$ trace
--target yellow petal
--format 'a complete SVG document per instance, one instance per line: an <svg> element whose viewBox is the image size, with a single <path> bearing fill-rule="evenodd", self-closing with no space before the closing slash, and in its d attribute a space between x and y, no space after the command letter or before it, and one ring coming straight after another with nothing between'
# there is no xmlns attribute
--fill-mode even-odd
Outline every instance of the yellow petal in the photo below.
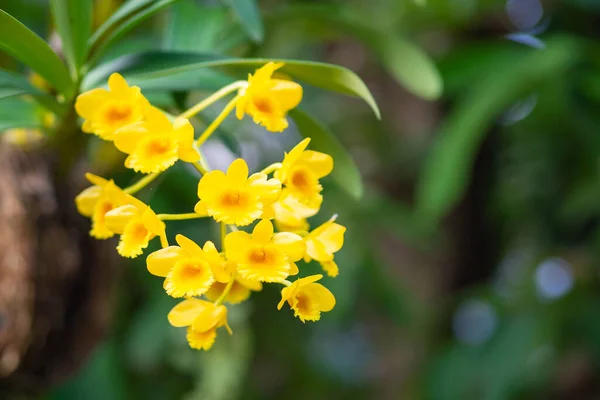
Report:
<svg viewBox="0 0 600 400"><path fill-rule="evenodd" d="M192 328L197 331L201 332L205 332L209 330L215 329L226 324L227 310L223 305L217 306L210 302L197 316L192 323Z"/></svg>
<svg viewBox="0 0 600 400"><path fill-rule="evenodd" d="M127 196L111 179L104 187L104 196L116 207L127 203Z"/></svg>
<svg viewBox="0 0 600 400"><path fill-rule="evenodd" d="M212 271L208 262L200 258L183 258L178 261L169 272L164 283L164 287L167 293L172 297L195 296L201 296L207 291L215 281Z"/></svg>
<svg viewBox="0 0 600 400"><path fill-rule="evenodd" d="M147 123L145 122L137 122L126 126L125 126L117 130L113 138L115 146L122 152L129 154L133 152L140 141L148 134Z"/></svg>
<svg viewBox="0 0 600 400"><path fill-rule="evenodd" d="M261 291L263 287L262 283L258 281L245 279L239 276L236 279L240 284L244 286L253 291Z"/></svg>
<svg viewBox="0 0 600 400"><path fill-rule="evenodd" d="M154 173L164 171L173 165L178 159L178 143L174 138L168 135L159 134L145 135L137 144L134 150L125 161L125 166L138 172L147 173Z"/></svg>
<svg viewBox="0 0 600 400"><path fill-rule="evenodd" d="M165 234L166 226L164 222L158 218L158 217L150 207L148 206L142 215L142 219L145 226L149 231L155 235L159 236Z"/></svg>
<svg viewBox="0 0 600 400"><path fill-rule="evenodd" d="M282 182L286 181L289 170L297 161L307 147L311 139L310 138L306 138L291 149L289 153L286 153L282 162L282 168L275 172L274 177Z"/></svg>
<svg viewBox="0 0 600 400"><path fill-rule="evenodd" d="M312 173L319 179L329 174L333 169L334 164L333 159L330 155L315 151L309 150L302 153L298 160L298 163L308 166Z"/></svg>
<svg viewBox="0 0 600 400"><path fill-rule="evenodd" d="M126 96L129 89L129 86L125 80L120 74L116 73L112 73L108 80L108 85L111 92L117 95L121 95Z"/></svg>
<svg viewBox="0 0 600 400"><path fill-rule="evenodd" d="M271 89L271 91L275 96L281 108L286 112L296 107L301 101L303 92L302 87L298 84L292 81L275 79L274 81L274 85Z"/></svg>
<svg viewBox="0 0 600 400"><path fill-rule="evenodd" d="M318 302L320 311L325 312L329 311L333 309L336 303L335 297L333 295L327 288L322 285L318 283L313 283L306 288L310 291L311 295L316 297Z"/></svg>
<svg viewBox="0 0 600 400"><path fill-rule="evenodd" d="M269 220L263 219L257 224L253 230L252 235L252 239L261 244L265 244L269 242L273 236L274 229L272 224Z"/></svg>
<svg viewBox="0 0 600 400"><path fill-rule="evenodd" d="M94 185L100 186L102 187L106 185L109 181L101 177L91 173L86 173L85 176L88 181Z"/></svg>
<svg viewBox="0 0 600 400"><path fill-rule="evenodd" d="M328 250L334 253L338 251L342 248L344 241L344 235L346 228L338 223L333 223L318 237L321 242L324 243Z"/></svg>
<svg viewBox="0 0 600 400"><path fill-rule="evenodd" d="M173 126L170 121L168 117L159 109L155 107L151 106L145 106L144 111L145 118L148 122L148 125L152 133L162 133L164 134L169 133L173 130Z"/></svg>
<svg viewBox="0 0 600 400"><path fill-rule="evenodd" d="M113 236L115 232L107 227L105 217L107 213L113 209L114 205L103 196L96 202L91 218L92 220L92 228L89 235L98 239L107 239Z"/></svg>
<svg viewBox="0 0 600 400"><path fill-rule="evenodd" d="M140 215L139 211L135 206L131 205L125 205L116 208L112 210L105 214L105 222L109 230L119 234L122 234L126 226L132 219L136 218Z"/></svg>
<svg viewBox="0 0 600 400"><path fill-rule="evenodd" d="M76 205L79 213L89 218L93 213L94 207L99 199L103 192L102 188L98 186L92 186L83 190L75 199Z"/></svg>
<svg viewBox="0 0 600 400"><path fill-rule="evenodd" d="M202 216L208 216L208 211L205 204L203 202L199 201L200 202L197 202L194 208L194 212L199 215Z"/></svg>
<svg viewBox="0 0 600 400"><path fill-rule="evenodd" d="M147 258L146 262L148 271L155 276L166 277L169 272L178 260L179 261L185 255L179 246L170 246L151 253Z"/></svg>
<svg viewBox="0 0 600 400"><path fill-rule="evenodd" d="M140 217L132 220L126 225L120 238L120 241L117 247L118 252L122 257L134 258L142 254L144 249L148 246L150 239L154 236L147 230Z"/></svg>
<svg viewBox="0 0 600 400"><path fill-rule="evenodd" d="M227 171L227 178L234 182L245 183L248 177L248 167L244 159L238 158L232 162Z"/></svg>
<svg viewBox="0 0 600 400"><path fill-rule="evenodd" d="M289 260L294 262L302 259L306 251L306 247L303 240L299 235L289 232L281 232L276 234L273 238L273 244L280 248L288 257Z"/></svg>
<svg viewBox="0 0 600 400"><path fill-rule="evenodd" d="M204 257L209 263L211 267L215 279L219 282L225 283L231 280L232 271L229 270L229 266L225 259L220 255L213 242L207 241L204 245L203 249Z"/></svg>
<svg viewBox="0 0 600 400"><path fill-rule="evenodd" d="M191 163L199 161L201 157L200 156L199 152L195 149L191 147L188 147L180 146L178 150L178 156L180 160Z"/></svg>
<svg viewBox="0 0 600 400"><path fill-rule="evenodd" d="M190 326L196 317L208 306L212 306L212 303L204 300L196 299L186 299L175 306L169 313L167 317L170 324L175 327L181 327Z"/></svg>
<svg viewBox="0 0 600 400"><path fill-rule="evenodd" d="M293 262L290 262L290 269L289 274L290 276L294 276L298 274L299 272L299 270L297 264Z"/></svg>
<svg viewBox="0 0 600 400"><path fill-rule="evenodd" d="M224 172L219 170L215 170L209 172L202 177L199 182L198 187L198 196L201 200L205 196L212 194L216 191L222 186L226 176Z"/></svg>
<svg viewBox="0 0 600 400"><path fill-rule="evenodd" d="M328 261L323 262L319 262L324 271L332 278L338 276L339 272L339 269L337 265L333 259Z"/></svg>
<svg viewBox="0 0 600 400"><path fill-rule="evenodd" d="M104 89L98 88L83 93L78 96L75 103L75 107L77 114L83 118L88 120L92 118L98 106L103 102L110 96L109 92Z"/></svg>
<svg viewBox="0 0 600 400"><path fill-rule="evenodd" d="M199 350L209 350L213 345L216 339L216 330L210 330L206 332L198 332L190 327L187 331L186 338L191 348Z"/></svg>
<svg viewBox="0 0 600 400"><path fill-rule="evenodd" d="M182 234L178 234L175 239L179 245L189 256L196 257L203 257L203 251L200 246L193 241Z"/></svg>
<svg viewBox="0 0 600 400"><path fill-rule="evenodd" d="M234 261L243 260L244 255L246 250L252 243L252 239L251 235L246 232L242 231L235 231L228 234L225 239L225 246L227 259Z"/></svg>
<svg viewBox="0 0 600 400"><path fill-rule="evenodd" d="M267 175L260 173L256 173L249 177L248 181L248 185L252 188L253 192L259 196L261 201L264 205L268 205L272 204L278 200L281 194L281 182L276 179L267 179Z"/></svg>

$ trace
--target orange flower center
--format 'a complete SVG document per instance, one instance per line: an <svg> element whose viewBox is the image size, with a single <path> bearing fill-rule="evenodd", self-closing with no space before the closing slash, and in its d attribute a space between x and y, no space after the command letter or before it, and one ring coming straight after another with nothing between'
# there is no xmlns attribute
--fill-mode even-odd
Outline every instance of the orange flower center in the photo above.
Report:
<svg viewBox="0 0 600 400"><path fill-rule="evenodd" d="M290 179L290 185L305 193L309 193L313 191L314 186L314 181L310 175L310 173L303 168L299 168L294 170L291 174Z"/></svg>
<svg viewBox="0 0 600 400"><path fill-rule="evenodd" d="M263 263L265 262L267 258L267 254L265 250L266 249L259 247L261 248L256 248L251 251L249 255L249 258L252 263Z"/></svg>
<svg viewBox="0 0 600 400"><path fill-rule="evenodd" d="M180 273L180 278L184 280L191 280L196 278L204 274L206 266L200 263L186 263Z"/></svg>
<svg viewBox="0 0 600 400"><path fill-rule="evenodd" d="M313 306L312 302L309 296L302 292L296 295L297 304L296 302L296 308L298 312L298 313L306 315L307 314L311 313Z"/></svg>
<svg viewBox="0 0 600 400"><path fill-rule="evenodd" d="M152 140L147 144L145 150L147 158L148 157L160 156L168 152L170 148L170 141L166 138L156 139Z"/></svg>
<svg viewBox="0 0 600 400"><path fill-rule="evenodd" d="M245 206L248 202L248 198L246 194L241 192L227 192L222 195L220 201L222 206L227 207L232 207Z"/></svg>
<svg viewBox="0 0 600 400"><path fill-rule="evenodd" d="M132 117L133 111L131 107L127 105L115 105L109 108L108 109L105 115L106 120L112 124L118 124L124 121L128 120Z"/></svg>
<svg viewBox="0 0 600 400"><path fill-rule="evenodd" d="M272 114L273 112L273 107L271 103L268 99L264 98L255 98L254 101L254 106L261 112L267 114Z"/></svg>
<svg viewBox="0 0 600 400"><path fill-rule="evenodd" d="M141 242L145 240L148 233L147 229L146 228L143 223L135 223L130 232L133 241L137 242Z"/></svg>

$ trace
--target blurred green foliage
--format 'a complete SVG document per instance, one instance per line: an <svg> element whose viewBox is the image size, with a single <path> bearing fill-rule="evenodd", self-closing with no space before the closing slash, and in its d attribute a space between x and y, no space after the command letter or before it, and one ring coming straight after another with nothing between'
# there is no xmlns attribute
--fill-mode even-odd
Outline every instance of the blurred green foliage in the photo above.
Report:
<svg viewBox="0 0 600 400"><path fill-rule="evenodd" d="M230 61L251 69L257 63L244 61L247 57L324 61L342 65L362 77L373 94L343 70L339 86L324 69L308 76L291 65L284 72L313 84L364 98L377 113L376 99L381 109L381 123L363 104L307 86L301 110L291 115L296 127L277 137L243 122L229 120L204 150L215 167L226 165L233 154L242 154L255 170L276 160L303 134L335 153L336 170L325 186L324 216L337 213L348 228L345 246L339 257L340 277L326 282L337 298L337 307L317 324L302 324L289 313L275 310L279 294L271 287L232 311L233 337L220 336L211 353L190 351L181 332L170 327L164 315L175 302L163 295L160 282L147 275L143 259L123 265L112 331L77 376L43 396L49 399L338 399L591 399L600 397L600 286L597 261L600 254L600 48L598 44L600 7L590 0L542 2L535 0L329 0L325 1L277 0L175 0L166 1L131 0L92 37L91 58L103 63L83 80L92 87L117 68L157 104L170 109L182 109L198 97L230 81L229 74L241 73ZM157 181L147 199L154 208L185 212L193 207L197 195L182 188L194 187L196 178L178 164ZM5 113L15 93L41 95L24 80L0 73L0 126L3 130L36 120L20 113ZM47 2L2 2L3 8L45 38L51 30ZM80 43L62 44L71 72L58 68L50 78L69 91L65 78L81 63ZM194 239L216 234L208 222L181 223L176 230ZM14 33L12 40L25 41L32 51L26 55L54 64L42 42ZM12 20L0 13L0 30L18 31ZM4 55L0 60L6 70L23 70ZM136 13L130 23L111 28L112 23ZM194 122L201 125L215 116L207 112ZM126 183L134 178L122 170L117 180ZM92 164L99 143L89 143ZM204 68L229 62L228 68ZM96 165L115 169L103 159Z"/></svg>

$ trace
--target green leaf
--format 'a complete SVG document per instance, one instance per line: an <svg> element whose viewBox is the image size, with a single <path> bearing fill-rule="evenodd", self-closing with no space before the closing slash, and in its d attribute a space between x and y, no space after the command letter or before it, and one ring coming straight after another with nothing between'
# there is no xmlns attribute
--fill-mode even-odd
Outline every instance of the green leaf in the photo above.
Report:
<svg viewBox="0 0 600 400"><path fill-rule="evenodd" d="M88 48L87 43L91 31L93 0L51 0L51 6L57 28L62 40L62 47L72 72L76 78L79 74L79 69L85 62Z"/></svg>
<svg viewBox="0 0 600 400"><path fill-rule="evenodd" d="M298 109L290 111L289 115L294 121L298 129L302 136L311 138L310 148L314 150L323 152L332 155L334 162L334 168L331 175L335 182L348 193L357 199L362 197L363 191L362 180L358 169L352 158L334 135L324 126L306 113Z"/></svg>
<svg viewBox="0 0 600 400"><path fill-rule="evenodd" d="M165 48L174 51L187 51L191 52L202 51L213 51L217 46L219 37L226 23L225 19L226 13L224 9L219 7L214 7L202 6L193 0L181 0L170 8L169 21L166 31L165 38Z"/></svg>
<svg viewBox="0 0 600 400"><path fill-rule="evenodd" d="M89 73L84 82L84 88L88 89L103 84L111 73L117 71L123 74L127 79L141 79L162 78L188 71L195 71L213 67L228 67L241 72L240 77L271 61L286 63L280 71L295 78L324 89L362 98L372 109L379 119L380 113L377 105L366 85L355 73L346 68L330 64L316 62L280 59L240 59L220 55L199 53L148 52L124 56L100 66Z"/></svg>
<svg viewBox="0 0 600 400"><path fill-rule="evenodd" d="M44 78L59 91L67 96L71 94L74 86L66 67L60 59L42 39L17 20L2 10L0 10L0 48L19 60L35 71Z"/></svg>
<svg viewBox="0 0 600 400"><path fill-rule="evenodd" d="M178 0L129 0L118 9L91 37L89 41L91 65L99 57L104 49L113 42L121 37L140 23L147 19L157 12L172 4Z"/></svg>
<svg viewBox="0 0 600 400"><path fill-rule="evenodd" d="M223 0L235 13L251 39L256 42L262 42L264 35L264 29L258 6L255 0Z"/></svg>
<svg viewBox="0 0 600 400"><path fill-rule="evenodd" d="M369 34L364 36L364 40L374 51L383 65L391 75L409 91L414 94L425 99L434 100L440 97L443 91L443 82L439 73L434 63L424 51L413 43L404 38L385 34L374 31Z"/></svg>
<svg viewBox="0 0 600 400"><path fill-rule="evenodd" d="M495 70L487 72L486 79L474 82L472 89L460 102L445 122L425 163L417 189L417 205L420 215L434 224L457 203L466 189L476 153L494 119L513 103L529 93L542 83L553 79L557 79L571 67L581 55L581 44L572 38L561 37L548 41L548 48L542 51L532 50L517 62L497 65Z"/></svg>
<svg viewBox="0 0 600 400"><path fill-rule="evenodd" d="M270 20L276 23L284 23L298 20L307 22L307 33L312 36L327 34L337 36L341 33L355 38L360 41L375 54L382 65L395 80L412 93L425 99L432 100L439 98L443 91L443 82L440 74L435 64L427 54L419 47L407 39L378 27L365 24L359 17L348 15L347 9L329 5L323 6L304 6L288 7L282 12L276 12L271 15Z"/></svg>
<svg viewBox="0 0 600 400"><path fill-rule="evenodd" d="M10 129L17 128L36 128L42 125L40 120L38 111L39 109L33 101L28 101L22 98L12 97L0 99L0 132L4 132Z"/></svg>
<svg viewBox="0 0 600 400"><path fill-rule="evenodd" d="M30 95L37 101L51 111L58 114L62 114L63 110L53 97L43 92L35 87L22 75L13 73L0 69L0 99L22 95Z"/></svg>

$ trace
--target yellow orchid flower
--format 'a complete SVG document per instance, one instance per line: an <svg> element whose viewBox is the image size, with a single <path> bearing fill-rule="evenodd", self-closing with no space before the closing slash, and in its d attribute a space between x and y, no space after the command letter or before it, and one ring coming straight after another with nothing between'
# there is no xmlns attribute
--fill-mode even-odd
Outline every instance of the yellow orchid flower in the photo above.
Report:
<svg viewBox="0 0 600 400"><path fill-rule="evenodd" d="M200 160L200 155L194 147L194 130L187 118L178 118L172 123L161 111L154 107L148 105L145 112L147 118L143 121L128 125L119 129L114 136L115 146L121 151L129 155L125 161L125 166L138 172L147 173L154 173L164 171L180 159L186 162L196 162Z"/></svg>
<svg viewBox="0 0 600 400"><path fill-rule="evenodd" d="M306 149L310 141L310 138L306 138L293 148L290 152L285 154L281 168L275 171L274 177L293 192L292 193L306 204L320 204L322 200L320 193L323 189L318 180L329 174L333 169L333 159L330 155L323 153Z"/></svg>
<svg viewBox="0 0 600 400"><path fill-rule="evenodd" d="M86 179L94 185L87 188L80 193L75 199L76 205L79 213L86 217L90 217L92 221L92 228L89 235L98 239L107 239L113 236L115 232L109 229L105 222L105 217L106 213L125 203L126 199L125 193L111 180L110 181L90 173L86 173Z"/></svg>
<svg viewBox="0 0 600 400"><path fill-rule="evenodd" d="M254 122L263 126L268 130L274 132L281 132L288 127L288 122L286 118L288 111L296 107L300 102L302 98L302 87L298 84L292 81L272 78L273 73L284 65L283 63L276 63L270 62L255 71L254 75L249 75L248 80L248 85L239 90L239 99L236 104L236 115L238 119L242 119L245 113L253 118Z"/></svg>
<svg viewBox="0 0 600 400"><path fill-rule="evenodd" d="M274 233L272 223L268 220L261 220L255 227L252 234L241 231L235 231L228 234L225 239L226 257L230 260L236 262L238 267L238 273L242 278L253 281L270 282L281 282L290 275L298 274L298 269L295 263L303 257L305 252L305 246L301 237L293 233L287 232Z"/></svg>
<svg viewBox="0 0 600 400"><path fill-rule="evenodd" d="M227 322L227 308L204 300L192 298L183 301L176 305L168 314L168 319L171 325L175 327L188 327L187 340L192 348L207 350L211 348L216 338L216 330L223 325L231 335L231 330Z"/></svg>
<svg viewBox="0 0 600 400"><path fill-rule="evenodd" d="M125 204L106 213L105 220L108 229L121 235L117 250L122 257L134 258L142 254L144 249L148 246L150 240L157 236L161 237L161 241L166 237L165 224L158 217L150 207L139 200L130 195L126 195L126 199Z"/></svg>
<svg viewBox="0 0 600 400"><path fill-rule="evenodd" d="M272 206L275 223L279 231L285 231L299 233L308 231L309 225L306 219L317 214L320 208L322 200L322 196L318 195L311 198L298 198L289 188L284 188L278 201Z"/></svg>
<svg viewBox="0 0 600 400"><path fill-rule="evenodd" d="M227 295L224 300L225 301L231 304L237 304L247 300L250 296L252 291L262 291L262 283L257 281L250 280L237 276ZM222 295L227 285L221 282L215 282L205 294L206 298L214 302Z"/></svg>
<svg viewBox="0 0 600 400"><path fill-rule="evenodd" d="M200 199L195 208L195 213L212 216L218 222L246 226L262 216L265 211L269 211L270 207L279 197L281 189L280 181L273 179L268 179L266 174L256 173L248 177L248 167L244 159L237 159L229 167L226 173L217 170L209 172L202 177L198 186L198 195Z"/></svg>
<svg viewBox="0 0 600 400"><path fill-rule="evenodd" d="M322 312L327 312L333 309L336 303L335 297L326 287L316 282L322 278L322 275L314 275L299 279L283 289L281 293L282 298L278 306L280 310L286 301L294 311L296 316L303 322L308 321L319 321Z"/></svg>
<svg viewBox="0 0 600 400"><path fill-rule="evenodd" d="M207 241L202 248L193 241L180 234L175 238L179 246L170 246L151 253L147 258L147 268L151 274L165 278L164 287L167 293L173 297L200 296L204 294L217 283L228 283L232 275L226 271L226 261L219 253L212 241Z"/></svg>
<svg viewBox="0 0 600 400"><path fill-rule="evenodd" d="M120 128L144 119L144 110L149 104L147 100L141 93L140 88L135 86L129 87L124 78L119 73L113 73L109 78L108 82L109 90L98 88L80 94L76 99L75 108L77 112L84 120L82 130L87 133L93 133L105 140L112 141L116 131Z"/></svg>
<svg viewBox="0 0 600 400"><path fill-rule="evenodd" d="M327 274L331 277L337 276L339 272L337 265L334 261L334 254L342 248L344 240L345 227L339 224L335 223L337 216L333 216L330 220L311 231L304 239L306 246L306 253L304 259L308 263L312 258L319 262Z"/></svg>

